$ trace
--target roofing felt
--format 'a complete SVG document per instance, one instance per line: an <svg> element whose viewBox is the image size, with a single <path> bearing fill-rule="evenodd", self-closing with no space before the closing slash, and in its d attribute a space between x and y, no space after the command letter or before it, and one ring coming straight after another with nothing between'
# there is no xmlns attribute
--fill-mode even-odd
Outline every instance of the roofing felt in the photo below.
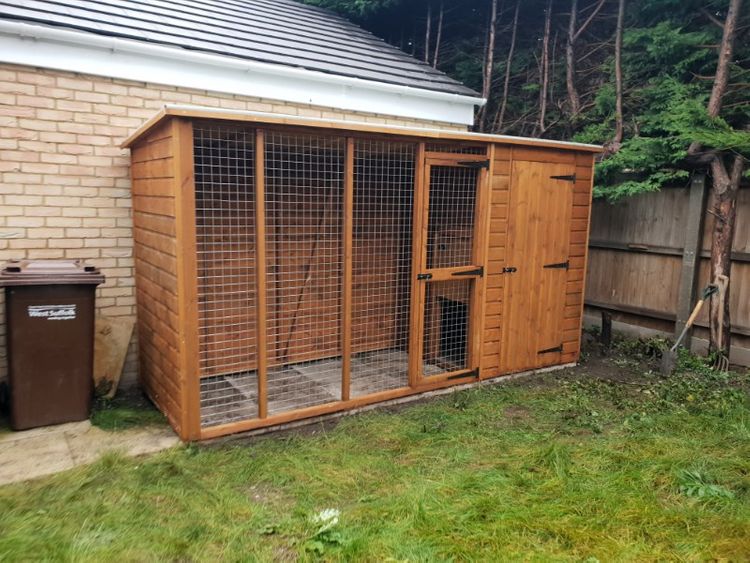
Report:
<svg viewBox="0 0 750 563"><path fill-rule="evenodd" d="M288 0L0 0L0 18L27 22L158 44L253 61L299 68L331 74L446 93L480 97L477 93L441 72L390 45L345 19L326 10Z"/></svg>

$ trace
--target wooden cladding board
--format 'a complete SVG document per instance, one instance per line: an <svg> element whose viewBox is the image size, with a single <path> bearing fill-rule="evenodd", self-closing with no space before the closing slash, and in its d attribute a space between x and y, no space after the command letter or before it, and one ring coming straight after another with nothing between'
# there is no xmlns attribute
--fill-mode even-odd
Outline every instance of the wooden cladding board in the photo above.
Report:
<svg viewBox="0 0 750 563"><path fill-rule="evenodd" d="M174 185L176 149L172 121L167 121L151 131L132 148L132 189L137 307L140 366L139 378L143 388L177 431L181 430L183 410L180 374L180 316L178 298L177 236Z"/></svg>
<svg viewBox="0 0 750 563"><path fill-rule="evenodd" d="M488 241L487 281L482 356L482 378L491 377L515 371L577 361L579 355L583 289L591 198L593 156L586 153L573 153L531 148L496 145L491 171L490 227ZM570 189L572 193L563 205L566 209L550 209L558 218L555 230L564 229L552 238L563 241L564 248L546 251L550 256L560 254L560 261L569 260L569 270L544 270L551 278L545 287L549 303L542 311L544 318L527 319L526 313L512 313L513 318L503 318L514 308L507 308L504 299L528 300L529 304L535 303L542 296L521 294L529 284L522 283L510 289L506 287L510 274L503 274L504 267L520 267L509 262L509 222L511 218L510 204L516 199L511 198L512 172L540 166L554 174L565 168L565 174L575 171L575 181ZM531 331L538 336L539 346L552 348L551 340L561 340L562 350L536 357L518 358L518 350L503 349L512 336L509 331ZM523 262L533 261L534 253L543 253L543 249L528 248ZM547 260L539 254L540 261ZM522 185L514 189L525 189Z"/></svg>
<svg viewBox="0 0 750 563"><path fill-rule="evenodd" d="M506 264L506 243L510 181L510 162L511 150L508 146L496 145L495 147L489 182L490 196L490 224L488 242L484 320L483 345L480 371L483 377L495 377L502 373L500 358L503 304L503 294L505 279L501 271Z"/></svg>

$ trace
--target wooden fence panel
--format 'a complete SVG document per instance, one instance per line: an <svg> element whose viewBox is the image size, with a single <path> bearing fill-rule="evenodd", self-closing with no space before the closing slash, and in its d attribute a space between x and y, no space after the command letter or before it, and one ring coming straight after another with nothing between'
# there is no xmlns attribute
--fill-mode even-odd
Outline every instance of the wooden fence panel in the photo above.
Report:
<svg viewBox="0 0 750 563"><path fill-rule="evenodd" d="M685 186L635 196L614 204L599 199L593 203L586 288L586 304L589 315L601 309L613 311L616 320L630 324L672 332L677 308L683 248L685 239L689 189ZM733 360L745 363L750 356L750 186L742 186L738 199L737 220L734 238L730 297L733 331L733 347L741 349ZM708 284L708 259L714 216L709 213L705 221L699 275L699 288ZM703 311L698 318L695 337L706 339L707 311ZM706 204L708 210L713 208L710 196Z"/></svg>

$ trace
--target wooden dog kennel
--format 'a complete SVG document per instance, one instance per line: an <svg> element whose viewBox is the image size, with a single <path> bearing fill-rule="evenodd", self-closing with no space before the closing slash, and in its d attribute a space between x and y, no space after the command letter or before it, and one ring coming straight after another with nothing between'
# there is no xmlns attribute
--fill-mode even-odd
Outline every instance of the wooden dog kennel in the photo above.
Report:
<svg viewBox="0 0 750 563"><path fill-rule="evenodd" d="M141 384L184 440L206 439L517 372L573 363L578 359L594 153L600 148L572 143L424 129L393 127L168 105L124 143L132 153L132 188Z"/></svg>

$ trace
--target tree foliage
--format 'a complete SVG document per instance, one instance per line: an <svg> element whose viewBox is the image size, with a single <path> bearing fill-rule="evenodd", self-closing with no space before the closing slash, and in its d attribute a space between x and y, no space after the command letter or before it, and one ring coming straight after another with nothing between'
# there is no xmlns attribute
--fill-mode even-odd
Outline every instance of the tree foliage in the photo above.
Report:
<svg viewBox="0 0 750 563"><path fill-rule="evenodd" d="M720 117L711 118L705 109L712 85L728 0L630 0L626 5L622 46L623 104L623 139L597 166L595 194L613 199L688 180L690 166L686 165L688 146L698 142L704 149L750 156L750 22L746 9L740 16L730 78ZM573 113L566 89L565 45L573 1L555 0L552 4L552 25L550 31L549 84L547 88L545 130L538 130L543 71L541 58L546 0L527 0L519 4L518 36L510 66L508 95L501 127L496 119L502 102L512 22L517 0L499 0L496 45L489 100L483 116L486 130L500 133L576 140L609 145L614 137L616 113L614 53L617 0L606 0L597 12L598 0L577 1L577 27L597 11L575 42L575 87L580 97L580 111ZM425 29L429 6L433 25L441 0L306 0L345 15L419 59L436 47L426 44ZM445 26L441 37L439 69L481 92L491 0L444 0Z"/></svg>

